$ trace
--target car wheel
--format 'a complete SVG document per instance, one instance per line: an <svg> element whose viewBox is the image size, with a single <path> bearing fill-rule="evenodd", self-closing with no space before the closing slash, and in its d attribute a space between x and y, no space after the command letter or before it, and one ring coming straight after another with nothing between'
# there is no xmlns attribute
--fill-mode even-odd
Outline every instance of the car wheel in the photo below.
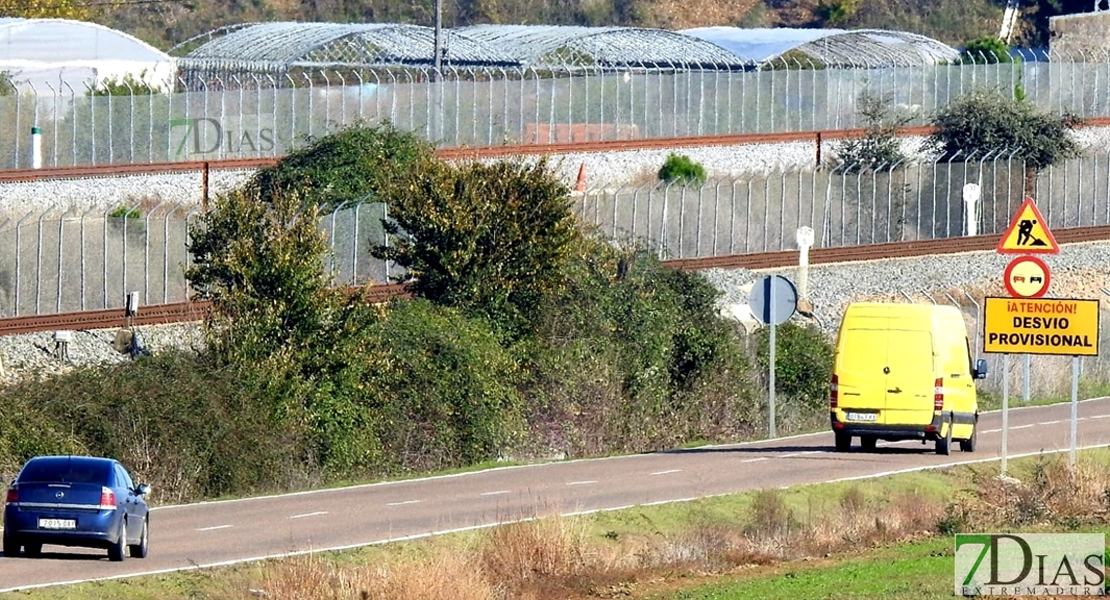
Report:
<svg viewBox="0 0 1110 600"><path fill-rule="evenodd" d="M110 561L117 562L123 561L125 558L127 546L126 541L126 535L127 531L126 522L125 517L121 522L120 530L117 542L108 548L108 556Z"/></svg>
<svg viewBox="0 0 1110 600"><path fill-rule="evenodd" d="M844 432L838 431L834 432L835 442L835 450L838 452L848 452L851 444L851 436Z"/></svg>
<svg viewBox="0 0 1110 600"><path fill-rule="evenodd" d="M977 444L977 436L978 426L977 428L977 421L973 426L972 435L966 440L960 440L959 444L962 452L975 452Z"/></svg>
<svg viewBox="0 0 1110 600"><path fill-rule="evenodd" d="M877 438L873 436L861 436L860 440L862 450L870 452L876 449L877 442Z"/></svg>
<svg viewBox="0 0 1110 600"><path fill-rule="evenodd" d="M42 552L42 543L35 543L33 544L24 544L24 548L26 556L33 558L37 558L41 556Z"/></svg>
<svg viewBox="0 0 1110 600"><path fill-rule="evenodd" d="M133 545L129 545L129 553L132 558L146 558L148 554L148 528L149 530L148 518L144 518L142 530L139 544Z"/></svg>
<svg viewBox="0 0 1110 600"><path fill-rule="evenodd" d="M937 439L935 448L937 454L946 456L951 454L952 436L952 424L949 422L946 435Z"/></svg>
<svg viewBox="0 0 1110 600"><path fill-rule="evenodd" d="M4 535L2 545L3 555L6 557L17 557L19 554L21 545L14 536Z"/></svg>

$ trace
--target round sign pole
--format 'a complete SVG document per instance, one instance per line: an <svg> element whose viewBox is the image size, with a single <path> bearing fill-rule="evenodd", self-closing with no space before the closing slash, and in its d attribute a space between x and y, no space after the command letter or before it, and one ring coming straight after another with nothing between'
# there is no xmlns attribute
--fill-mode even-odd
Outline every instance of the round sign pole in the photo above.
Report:
<svg viewBox="0 0 1110 600"><path fill-rule="evenodd" d="M773 278L764 279L768 284L769 319L770 323L769 338L769 438L777 437L775 417L776 389L775 367L776 345L776 330L775 287Z"/></svg>

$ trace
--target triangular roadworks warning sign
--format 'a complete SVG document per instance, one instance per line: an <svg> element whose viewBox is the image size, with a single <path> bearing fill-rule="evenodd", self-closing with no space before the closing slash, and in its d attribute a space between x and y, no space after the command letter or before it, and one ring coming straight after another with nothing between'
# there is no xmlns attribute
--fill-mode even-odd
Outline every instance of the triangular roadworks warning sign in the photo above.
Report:
<svg viewBox="0 0 1110 600"><path fill-rule="evenodd" d="M997 252L1007 254L1031 254L1035 253L1054 254L1059 253L1059 246L1038 209L1031 198L1026 197L997 246Z"/></svg>

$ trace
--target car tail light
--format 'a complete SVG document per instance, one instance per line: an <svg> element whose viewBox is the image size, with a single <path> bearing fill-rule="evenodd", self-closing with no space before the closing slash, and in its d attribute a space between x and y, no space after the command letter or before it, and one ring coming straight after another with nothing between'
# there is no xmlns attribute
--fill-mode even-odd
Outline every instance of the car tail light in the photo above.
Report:
<svg viewBox="0 0 1110 600"><path fill-rule="evenodd" d="M934 396L934 410L939 411L943 410L944 402L943 379L938 377L935 381Z"/></svg>
<svg viewBox="0 0 1110 600"><path fill-rule="evenodd" d="M9 488L6 493L5 503L18 503L18 490L14 488Z"/></svg>
<svg viewBox="0 0 1110 600"><path fill-rule="evenodd" d="M115 493L109 488L103 486L101 495L99 508L102 510L115 510L117 503Z"/></svg>
<svg viewBox="0 0 1110 600"><path fill-rule="evenodd" d="M839 394L838 385L838 376L834 374L832 377L830 387L830 409L836 409L838 406L838 398Z"/></svg>

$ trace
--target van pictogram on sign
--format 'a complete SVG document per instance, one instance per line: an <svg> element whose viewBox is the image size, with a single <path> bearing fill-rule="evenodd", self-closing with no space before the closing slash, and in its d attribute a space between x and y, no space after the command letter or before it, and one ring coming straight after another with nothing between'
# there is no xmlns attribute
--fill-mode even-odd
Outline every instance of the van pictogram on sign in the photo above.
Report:
<svg viewBox="0 0 1110 600"><path fill-rule="evenodd" d="M1059 253L1059 246L1038 209L1031 198L1026 198L1015 214L1008 228L1000 240L996 249L998 253L1024 254L1033 253L1040 253L1053 254Z"/></svg>

